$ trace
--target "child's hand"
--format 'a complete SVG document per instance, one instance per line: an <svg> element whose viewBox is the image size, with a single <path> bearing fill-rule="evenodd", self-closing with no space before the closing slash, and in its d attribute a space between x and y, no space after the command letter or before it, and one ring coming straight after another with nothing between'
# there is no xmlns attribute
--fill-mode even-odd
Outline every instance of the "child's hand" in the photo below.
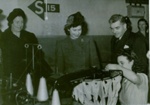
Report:
<svg viewBox="0 0 150 105"><path fill-rule="evenodd" d="M118 68L118 64L107 64L105 68L105 70L108 70L106 71L111 70L118 70L119 66Z"/></svg>

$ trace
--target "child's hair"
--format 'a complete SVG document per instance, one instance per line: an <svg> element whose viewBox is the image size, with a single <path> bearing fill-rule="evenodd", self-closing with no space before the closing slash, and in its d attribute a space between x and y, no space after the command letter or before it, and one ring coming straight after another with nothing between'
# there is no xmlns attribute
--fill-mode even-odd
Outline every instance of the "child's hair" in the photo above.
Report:
<svg viewBox="0 0 150 105"><path fill-rule="evenodd" d="M119 51L118 56L122 56L120 55L125 56L126 56L129 61L135 60L134 61L134 63L132 67L132 71L136 72L135 73L139 72L143 72L144 71L142 63L140 62L135 52L129 48L124 49L120 50L120 53Z"/></svg>
<svg viewBox="0 0 150 105"><path fill-rule="evenodd" d="M130 30L131 32L132 28L132 24L129 18L130 17L119 15L121 14L115 14L111 16L109 20L110 25L111 24L116 22L119 21L122 23L128 24L127 25L127 30Z"/></svg>

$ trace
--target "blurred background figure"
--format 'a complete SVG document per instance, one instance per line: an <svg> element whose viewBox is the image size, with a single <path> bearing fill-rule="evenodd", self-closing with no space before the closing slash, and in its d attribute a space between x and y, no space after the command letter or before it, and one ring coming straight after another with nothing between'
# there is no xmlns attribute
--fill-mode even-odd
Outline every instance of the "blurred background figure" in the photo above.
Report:
<svg viewBox="0 0 150 105"><path fill-rule="evenodd" d="M2 11L0 8L0 16L2 12ZM0 36L2 32L0 28ZM0 21L1 23L1 18ZM0 24L0 26L1 26L1 25Z"/></svg>
<svg viewBox="0 0 150 105"><path fill-rule="evenodd" d="M149 82L149 88L148 99L148 103L150 103L150 80ZM150 49L147 53L147 55L146 55L149 60L150 61ZM150 70L150 66L149 66L149 70ZM150 77L150 72L149 75ZM150 65L150 63L149 61L149 63Z"/></svg>
<svg viewBox="0 0 150 105"><path fill-rule="evenodd" d="M2 26L1 22L7 17L4 15L3 16L3 11L4 10L0 9L0 34L2 34L2 29L1 31Z"/></svg>
<svg viewBox="0 0 150 105"><path fill-rule="evenodd" d="M150 49L147 53L147 58L150 59Z"/></svg>
<svg viewBox="0 0 150 105"><path fill-rule="evenodd" d="M142 39L144 40L147 47L147 52L149 48L149 25L147 21L144 19L142 18L138 20L137 24L138 28L138 32L137 33L141 38Z"/></svg>
<svg viewBox="0 0 150 105"><path fill-rule="evenodd" d="M146 36L150 36L148 35L149 31L148 28L149 30L149 25L147 21L148 20L146 20L142 18L140 19L139 19L137 23L138 29L139 29L137 33L140 34L141 34L146 37Z"/></svg>
<svg viewBox="0 0 150 105"><path fill-rule="evenodd" d="M1 42L2 30L1 30L3 26L2 24L3 20L7 17L3 14L3 10L1 9L0 9L0 41ZM2 78L3 72L2 74L3 69L2 60L2 56L1 43L0 43L0 79Z"/></svg>
<svg viewBox="0 0 150 105"><path fill-rule="evenodd" d="M1 44L0 47L0 78L2 78L2 57ZM2 20L3 15L2 14L3 10L1 8L0 11L0 42L1 40L1 33L2 35L1 27L1 25L2 27L1 22L3 19Z"/></svg>

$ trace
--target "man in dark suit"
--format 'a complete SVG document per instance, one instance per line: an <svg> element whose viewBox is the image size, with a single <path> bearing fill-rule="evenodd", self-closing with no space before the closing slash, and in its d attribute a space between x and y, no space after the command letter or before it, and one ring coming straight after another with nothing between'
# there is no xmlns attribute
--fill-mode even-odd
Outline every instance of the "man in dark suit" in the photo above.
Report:
<svg viewBox="0 0 150 105"><path fill-rule="evenodd" d="M145 42L143 42L139 36L132 32L131 22L129 18L127 17L125 17L119 14L115 14L111 16L109 20L110 27L112 31L114 34L114 35L111 40L111 59L112 63L117 63L117 56L118 52L122 49L129 48L133 50L137 55L141 62L142 63L140 63L143 69L141 71L141 69L138 71L148 74L148 60L146 56L146 54L148 50L145 44Z"/></svg>

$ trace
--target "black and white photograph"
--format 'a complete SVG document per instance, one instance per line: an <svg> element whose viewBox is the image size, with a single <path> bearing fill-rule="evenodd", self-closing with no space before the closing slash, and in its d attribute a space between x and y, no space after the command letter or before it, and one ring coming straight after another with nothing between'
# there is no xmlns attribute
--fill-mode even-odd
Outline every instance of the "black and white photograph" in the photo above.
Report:
<svg viewBox="0 0 150 105"><path fill-rule="evenodd" d="M150 58L149 17L149 0L0 0L0 105L150 105Z"/></svg>

